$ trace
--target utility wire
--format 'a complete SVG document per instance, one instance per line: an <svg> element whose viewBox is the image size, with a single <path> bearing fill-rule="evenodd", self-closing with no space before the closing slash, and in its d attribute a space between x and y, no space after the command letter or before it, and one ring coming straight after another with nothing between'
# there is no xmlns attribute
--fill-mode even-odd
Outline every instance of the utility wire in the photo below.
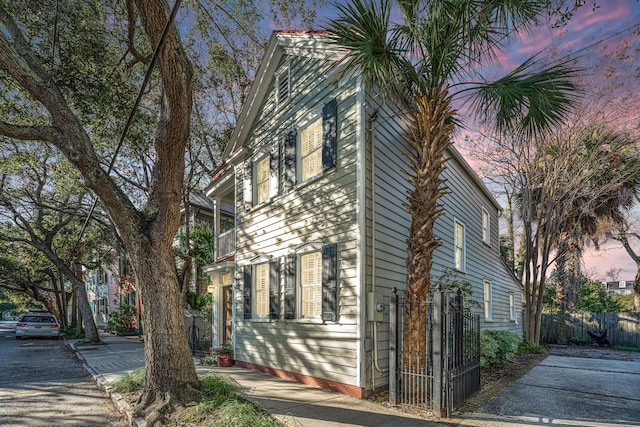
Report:
<svg viewBox="0 0 640 427"><path fill-rule="evenodd" d="M164 28L147 69L142 85L139 90L137 97L129 115L115 151L110 162L106 175L110 175L116 161L117 157L126 137L127 132L130 128L137 109L141 101L158 58L161 49L171 26L175 19L178 10L181 4L182 0L176 0ZM85 221L79 233L78 238L71 252L72 256L74 255L98 202L98 197L96 196Z"/></svg>

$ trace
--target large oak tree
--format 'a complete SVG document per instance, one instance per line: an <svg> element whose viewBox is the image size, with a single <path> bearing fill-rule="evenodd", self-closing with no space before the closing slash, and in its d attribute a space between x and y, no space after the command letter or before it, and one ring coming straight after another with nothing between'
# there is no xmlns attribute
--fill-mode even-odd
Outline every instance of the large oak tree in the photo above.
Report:
<svg viewBox="0 0 640 427"><path fill-rule="evenodd" d="M162 92L160 110L153 145L156 157L153 167L148 199L142 204L132 201L108 173L97 154L90 134L80 119L74 100L65 95L33 50L34 41L27 38L4 4L0 2L0 69L45 110L51 122L38 124L0 122L0 134L17 139L41 141L56 146L79 171L86 186L95 192L113 221L124 243L137 278L144 311L142 322L146 334L145 353L147 369L144 392L138 409L149 412L153 418L161 412L153 412L178 401L188 401L195 390L200 386L186 338L183 315L179 303L179 286L170 249L180 221L179 205L184 173L184 154L189 134L192 103L192 87L193 69L182 45L179 32L173 24L167 26L166 36L157 56L157 66ZM141 24L150 46L158 46L171 12L166 1L138 0L135 3Z"/></svg>

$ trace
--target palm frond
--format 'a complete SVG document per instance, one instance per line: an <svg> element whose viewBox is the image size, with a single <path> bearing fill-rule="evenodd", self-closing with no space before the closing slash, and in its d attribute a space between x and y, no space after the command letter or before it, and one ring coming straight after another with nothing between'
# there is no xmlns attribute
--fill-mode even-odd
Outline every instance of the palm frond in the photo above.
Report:
<svg viewBox="0 0 640 427"><path fill-rule="evenodd" d="M358 69L367 83L379 85L384 91L392 91L396 95L404 91L401 78L406 75L406 71L401 69L406 66L402 59L403 55L398 45L389 37L390 31L390 19L391 9L390 2L383 0L354 0L346 4L336 4L335 6L338 11L338 17L330 22L327 31L333 38L333 43L349 50L350 63L349 67Z"/></svg>
<svg viewBox="0 0 640 427"><path fill-rule="evenodd" d="M538 55L533 56L507 75L493 82L473 86L475 93L472 98L473 108L485 122L491 125L500 133L512 131L528 137L542 136L549 130L562 123L567 119L576 100L581 93L574 80L583 70L575 67L568 61L542 67Z"/></svg>

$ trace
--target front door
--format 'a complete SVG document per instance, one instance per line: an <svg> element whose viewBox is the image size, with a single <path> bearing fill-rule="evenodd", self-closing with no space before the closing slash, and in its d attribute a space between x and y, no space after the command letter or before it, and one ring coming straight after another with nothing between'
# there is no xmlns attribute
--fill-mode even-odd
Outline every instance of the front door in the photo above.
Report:
<svg viewBox="0 0 640 427"><path fill-rule="evenodd" d="M221 343L231 343L232 337L232 286L223 286L222 289L222 323L223 321L222 339Z"/></svg>

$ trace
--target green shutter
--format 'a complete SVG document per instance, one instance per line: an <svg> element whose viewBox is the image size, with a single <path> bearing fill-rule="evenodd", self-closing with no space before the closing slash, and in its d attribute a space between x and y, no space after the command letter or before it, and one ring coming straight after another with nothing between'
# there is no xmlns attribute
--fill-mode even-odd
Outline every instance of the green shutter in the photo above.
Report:
<svg viewBox="0 0 640 427"><path fill-rule="evenodd" d="M284 307L285 305L284 316L285 319L295 319L296 293L296 265L297 257L294 253L285 257L284 274L285 283L284 286Z"/></svg>
<svg viewBox="0 0 640 427"><path fill-rule="evenodd" d="M335 244L324 245L322 249L322 319L326 321L336 321L337 317L337 245Z"/></svg>
<svg viewBox="0 0 640 427"><path fill-rule="evenodd" d="M247 161L244 166L243 187L243 204L245 209L249 209L253 204L252 179L253 167L253 162Z"/></svg>
<svg viewBox="0 0 640 427"><path fill-rule="evenodd" d="M322 153L322 160L323 170L325 171L335 166L337 159L337 102L335 98L328 103L324 105L322 113L323 140Z"/></svg>
<svg viewBox="0 0 640 427"><path fill-rule="evenodd" d="M294 129L286 135L284 143L284 162L283 193L291 190L296 185L296 161L297 139L297 131Z"/></svg>
<svg viewBox="0 0 640 427"><path fill-rule="evenodd" d="M279 319L280 297L280 278L279 269L280 271L279 258L270 261L269 284L269 319Z"/></svg>
<svg viewBox="0 0 640 427"><path fill-rule="evenodd" d="M244 266L243 277L244 284L243 293L244 319L250 319L252 316L251 310L252 308L252 266Z"/></svg>

